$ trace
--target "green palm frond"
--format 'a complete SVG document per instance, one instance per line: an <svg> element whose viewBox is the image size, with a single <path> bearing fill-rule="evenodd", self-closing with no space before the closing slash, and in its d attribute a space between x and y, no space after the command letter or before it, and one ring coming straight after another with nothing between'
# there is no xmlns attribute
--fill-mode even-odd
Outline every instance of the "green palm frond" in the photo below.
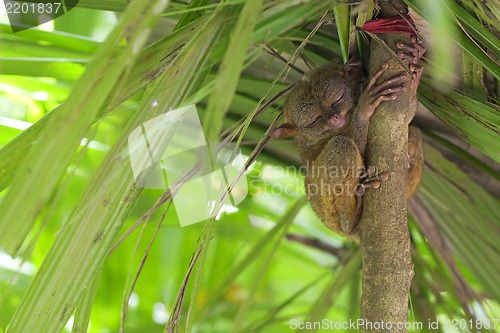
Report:
<svg viewBox="0 0 500 333"><path fill-rule="evenodd" d="M221 332L288 332L291 322L327 318L340 323L359 316L360 257L356 247L326 229L306 202L299 158L292 141L270 140L260 152L266 133L279 114L285 98L277 98L268 109L256 116L260 107L301 77L302 73L329 61L346 62L354 21L359 27L376 13L374 1L354 3L313 0L144 1L108 0L80 0L78 6L42 29L32 28L13 34L6 19L0 23L0 263L0 332L71 332L85 332L118 331L123 324L126 332L164 332L169 317L180 331ZM415 121L422 129L426 140L426 168L417 200L412 204L411 229L416 276L412 292L410 320L416 321L499 318L500 290L497 283L499 249L499 103L500 7L496 1L404 0L432 29L432 36L420 31L427 44L424 77L419 88L419 102L432 114L418 112ZM249 196L235 208L219 203L226 211L211 220L180 228L175 205L166 205L171 193L153 189L142 189L135 184L127 153L128 133L158 115L187 104L196 104L207 140L219 141L231 136L245 155L257 158L246 173ZM440 236L433 240L426 227L436 231ZM14 261L7 253L17 254Z"/></svg>

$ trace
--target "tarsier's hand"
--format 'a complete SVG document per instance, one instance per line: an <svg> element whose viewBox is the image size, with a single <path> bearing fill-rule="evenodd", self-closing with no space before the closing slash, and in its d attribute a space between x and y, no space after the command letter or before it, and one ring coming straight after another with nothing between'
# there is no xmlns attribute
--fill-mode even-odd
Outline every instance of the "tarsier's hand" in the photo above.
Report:
<svg viewBox="0 0 500 333"><path fill-rule="evenodd" d="M368 120L373 114L376 108L384 101L394 100L398 97L398 92L406 91L407 88L405 82L409 76L407 73L403 73L389 79L377 85L376 84L377 79L381 76L388 67L387 62L375 73L362 93L358 104L359 110L359 116L364 120Z"/></svg>
<svg viewBox="0 0 500 333"><path fill-rule="evenodd" d="M416 89L423 71L423 68L419 66L419 61L425 52L425 48L422 46L422 42L418 40L415 36L411 36L411 45L408 45L402 42L398 42L396 45L400 50L397 55L403 60L408 59L410 62L409 68L412 73L411 89Z"/></svg>
<svg viewBox="0 0 500 333"><path fill-rule="evenodd" d="M412 119L415 113L417 106L418 102L417 97L417 90L423 70L423 68L418 64L421 58L425 52L425 48L422 46L422 42L418 40L415 36L411 36L411 45L408 45L402 42L399 42L395 45L400 49L398 52L398 56L403 60L410 60L409 68L412 74L412 79L410 85L410 89L411 93L410 98L409 117L408 122Z"/></svg>

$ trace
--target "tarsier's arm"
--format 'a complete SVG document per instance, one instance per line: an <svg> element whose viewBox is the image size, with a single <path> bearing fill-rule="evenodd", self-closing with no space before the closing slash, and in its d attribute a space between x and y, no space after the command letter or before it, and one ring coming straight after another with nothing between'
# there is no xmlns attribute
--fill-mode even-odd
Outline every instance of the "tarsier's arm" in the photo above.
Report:
<svg viewBox="0 0 500 333"><path fill-rule="evenodd" d="M412 35L411 40L411 46L401 42L396 43L399 50L398 55L401 59L410 61L409 69L412 74L412 78L410 82L410 98L408 110L408 123L412 120L416 112L418 102L417 89L424 69L419 64L420 59L425 52L425 49L416 37ZM411 199L417 190L422 177L424 163L422 135L419 129L413 126L409 126L408 137L408 171L407 200Z"/></svg>

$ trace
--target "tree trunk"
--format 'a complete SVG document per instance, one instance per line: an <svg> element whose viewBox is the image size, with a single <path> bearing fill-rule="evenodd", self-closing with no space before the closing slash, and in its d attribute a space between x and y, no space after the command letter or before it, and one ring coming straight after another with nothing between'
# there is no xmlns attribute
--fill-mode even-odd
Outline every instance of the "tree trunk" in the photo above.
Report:
<svg viewBox="0 0 500 333"><path fill-rule="evenodd" d="M365 160L368 166L376 166L378 171L388 171L390 176L379 189L369 189L365 195L360 240L362 255L362 292L361 317L365 323L360 332L406 332L405 326L408 316L408 299L413 273L413 264L411 259L410 242L407 220L407 202L406 198L407 176L408 117L410 96L409 88L394 101L383 102L377 109L371 119ZM386 46L382 45L376 40L371 40L369 70L371 76L385 63L389 63L389 67L380 79L392 77L405 70L394 56L387 51ZM395 0L379 0L381 10L378 17L389 17L407 14L407 8L403 1ZM390 49L397 53L396 41L410 42L410 34L391 33L376 35L385 42Z"/></svg>

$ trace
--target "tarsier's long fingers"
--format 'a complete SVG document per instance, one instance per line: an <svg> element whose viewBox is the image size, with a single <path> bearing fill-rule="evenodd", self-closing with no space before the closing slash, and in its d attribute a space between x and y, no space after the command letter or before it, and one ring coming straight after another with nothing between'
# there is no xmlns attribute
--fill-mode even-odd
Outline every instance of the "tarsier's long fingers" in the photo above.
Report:
<svg viewBox="0 0 500 333"><path fill-rule="evenodd" d="M388 67L388 65L386 62L372 77L369 82L366 88L368 90L372 89L375 84L377 80L384 72Z"/></svg>
<svg viewBox="0 0 500 333"><path fill-rule="evenodd" d="M372 102L371 102L374 107L378 107L382 101L391 101L396 100L398 96L397 92L402 92L407 90L407 87L404 85L388 88L384 90L374 97L372 98Z"/></svg>
<svg viewBox="0 0 500 333"><path fill-rule="evenodd" d="M419 61L425 52L425 48L422 46L422 42L418 40L415 36L411 36L411 45L408 45L402 42L397 42L396 44L399 49L398 54L400 58L404 60L407 59L411 62L409 68L412 74L412 79L410 85L410 89L416 89L420 80L423 70L423 68L419 66Z"/></svg>
<svg viewBox="0 0 500 333"><path fill-rule="evenodd" d="M417 40L415 36L411 36L411 45L406 44L402 42L397 42L396 45L400 50L397 55L402 59L408 59L414 64L418 64L419 60L425 52L425 48L421 44L421 42Z"/></svg>
<svg viewBox="0 0 500 333"><path fill-rule="evenodd" d="M380 94L385 95L390 94L397 91L403 91L401 90L393 90L395 89L402 86L397 86L392 88L384 89L387 87L392 85L406 82L408 78L408 74L407 73L403 73L399 75L398 75L383 82L377 86L373 88L370 92L370 96L376 96Z"/></svg>
<svg viewBox="0 0 500 333"><path fill-rule="evenodd" d="M422 40L418 39L416 36L412 36L411 38L411 42L412 42L414 47L419 51L418 56L419 54L419 58L421 58L425 52L426 50L423 44Z"/></svg>
<svg viewBox="0 0 500 333"><path fill-rule="evenodd" d="M388 180L389 176L389 172L382 172L380 174L362 179L359 185L364 194L364 192L365 188L372 188L376 189L380 187L381 183ZM359 189L356 190L359 191Z"/></svg>
<svg viewBox="0 0 500 333"><path fill-rule="evenodd" d="M379 174L373 175L369 177L362 179L362 183L365 184L367 184L376 181L384 181L388 180L389 176L389 173L384 171Z"/></svg>
<svg viewBox="0 0 500 333"><path fill-rule="evenodd" d="M421 77L423 72L423 68L416 64L410 64L409 68L412 73L412 78L410 86L411 86L411 89L417 88Z"/></svg>
<svg viewBox="0 0 500 333"><path fill-rule="evenodd" d="M406 81L407 83L409 75L405 72L384 81L376 86L377 79L387 70L388 64L386 63L372 76L365 90L367 93L367 99L365 100L369 105L369 107L365 109L364 118L369 119L377 107L384 101L391 101L396 99L399 92L407 91Z"/></svg>
<svg viewBox="0 0 500 333"><path fill-rule="evenodd" d="M371 98L370 101L374 108L378 107L383 101L391 101L396 99L398 95L398 92L406 91L407 87L404 83L408 80L408 73L403 73L398 75L383 82L371 90L370 93ZM395 86L387 87L395 84L399 84Z"/></svg>
<svg viewBox="0 0 500 333"><path fill-rule="evenodd" d="M370 166L366 169L362 171L360 175L360 179L364 179L375 175L377 174L377 168L374 166Z"/></svg>
<svg viewBox="0 0 500 333"><path fill-rule="evenodd" d="M400 42L398 42L398 48L401 48L400 49L397 53L400 59L405 60L410 60L410 62L414 64L418 64L420 58L419 56L419 52L416 48L408 47L404 44Z"/></svg>
<svg viewBox="0 0 500 333"><path fill-rule="evenodd" d="M398 51L398 53L397 53L400 59L404 60L408 60L413 64L417 64L418 62L418 58L416 58L412 53L411 55L406 53L402 51Z"/></svg>

